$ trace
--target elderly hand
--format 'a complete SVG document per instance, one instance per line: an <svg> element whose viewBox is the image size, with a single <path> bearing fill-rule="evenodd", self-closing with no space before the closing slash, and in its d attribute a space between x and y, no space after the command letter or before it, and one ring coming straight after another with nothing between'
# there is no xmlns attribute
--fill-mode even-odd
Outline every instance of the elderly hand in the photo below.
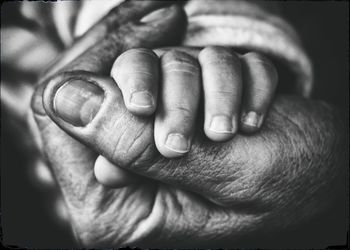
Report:
<svg viewBox="0 0 350 250"><path fill-rule="evenodd" d="M122 93L111 78L93 74L108 71L114 59L129 46L139 47L144 44L155 47L164 37L151 33L154 28L171 30L181 13L177 7L169 7L169 20L159 21L156 26L131 23L128 19L123 20L126 24L102 41L102 45L93 47L85 52L57 74L47 78L44 84L38 89L33 98L33 111L41 136L43 147L68 205L73 227L77 237L84 244L90 247L95 246L114 247L122 245L133 245L157 247L170 247L231 246L238 240L256 233L268 233L278 231L287 225L292 226L321 211L327 206L325 199L332 191L340 173L339 169L343 160L342 156L341 131L331 108L323 104L292 97L278 97L266 119L266 123L260 132L251 136L237 135L233 140L222 143L212 143L198 130L194 136L192 150L182 158L170 159L162 157L157 150L153 137L154 130L152 118L133 116L126 108ZM80 103L83 111L85 106L96 106L95 116L83 115L85 126L80 126L60 117L54 100L70 85L74 85L76 93L87 90L91 93ZM148 178L139 178L122 188L110 189L96 182L93 170L98 154L102 155L111 163ZM137 31L138 35L132 39L127 35ZM119 8L127 8L130 3L126 3ZM118 33L127 29L128 33Z"/></svg>
<svg viewBox="0 0 350 250"><path fill-rule="evenodd" d="M256 53L248 53L242 56L235 54L231 49L223 47L208 47L201 50L188 47L171 47L155 50L157 54L147 49L130 49L117 58L111 70L111 75L121 90L126 108L136 116L149 116L155 113L154 136L155 144L159 152L165 157L170 158L182 156L190 150L192 139L198 126L200 106L201 93L204 92L204 131L207 137L214 141L226 141L234 136L238 130L248 133L256 132L261 126L273 97L277 82L277 75L276 70L272 63L263 56ZM57 114L68 121L77 125L83 121L90 121L97 111L103 99L103 95L96 96L99 100L89 104L89 109L77 102L66 101L72 99L78 99L76 92L83 93L86 83L80 89L76 83L62 90L55 100ZM118 187L135 178L119 168L108 163L104 157L97 159L95 166L95 174L98 181L102 184L112 187ZM72 110L81 110L72 114ZM244 98L241 96L244 88Z"/></svg>

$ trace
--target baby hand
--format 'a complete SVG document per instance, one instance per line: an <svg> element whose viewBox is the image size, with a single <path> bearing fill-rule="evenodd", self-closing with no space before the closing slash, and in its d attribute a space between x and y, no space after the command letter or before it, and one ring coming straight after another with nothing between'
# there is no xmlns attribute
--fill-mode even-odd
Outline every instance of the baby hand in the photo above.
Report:
<svg viewBox="0 0 350 250"><path fill-rule="evenodd" d="M200 110L200 99L204 100L204 132L209 139L219 142L229 140L239 131L250 133L256 132L262 125L275 91L278 79L276 68L268 59L260 54L253 52L238 56L231 48L223 47L207 47L201 50L194 48L181 47L155 51L147 49L131 49L119 56L112 67L111 74L122 92L125 104L128 110L135 115L144 116L155 115L154 132L154 137L157 148L162 155L169 158L181 156L190 150L192 138L198 128L197 120Z"/></svg>

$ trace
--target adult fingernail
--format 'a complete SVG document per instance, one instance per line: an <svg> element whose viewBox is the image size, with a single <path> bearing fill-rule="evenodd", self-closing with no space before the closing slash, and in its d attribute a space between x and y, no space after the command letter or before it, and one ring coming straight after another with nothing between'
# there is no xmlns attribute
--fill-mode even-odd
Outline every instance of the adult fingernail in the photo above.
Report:
<svg viewBox="0 0 350 250"><path fill-rule="evenodd" d="M168 8L164 8L156 10L150 13L143 17L140 21L145 23L150 22L156 21L161 19L165 17L167 12L169 11L169 6Z"/></svg>
<svg viewBox="0 0 350 250"><path fill-rule="evenodd" d="M248 126L255 127L259 128L261 126L263 118L263 116L259 115L255 112L253 111L251 111L247 113L243 113L241 121L242 121L242 123Z"/></svg>
<svg viewBox="0 0 350 250"><path fill-rule="evenodd" d="M214 116L211 121L209 129L214 132L217 133L234 133L236 130L236 126L234 126L233 120L228 117L228 116L221 115L219 116Z"/></svg>
<svg viewBox="0 0 350 250"><path fill-rule="evenodd" d="M148 91L138 91L133 93L132 92L130 99L130 104L133 106L142 108L146 108L153 107L154 104L152 96Z"/></svg>
<svg viewBox="0 0 350 250"><path fill-rule="evenodd" d="M82 80L70 80L60 87L57 91L54 98L54 110L57 115L67 122L75 126L84 126L91 122L99 110L103 101L104 97L104 93L102 89L96 85Z"/></svg>
<svg viewBox="0 0 350 250"><path fill-rule="evenodd" d="M187 139L181 134L175 133L173 133L168 135L165 145L169 150L179 153L185 153L189 151L189 144Z"/></svg>

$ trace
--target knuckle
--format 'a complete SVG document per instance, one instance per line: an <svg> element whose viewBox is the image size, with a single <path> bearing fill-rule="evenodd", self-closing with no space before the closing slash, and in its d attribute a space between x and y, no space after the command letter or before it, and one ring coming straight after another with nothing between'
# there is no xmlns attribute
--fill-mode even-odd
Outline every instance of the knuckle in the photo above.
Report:
<svg viewBox="0 0 350 250"><path fill-rule="evenodd" d="M256 52L252 51L254 52L249 52L243 55L243 58L246 58L248 60L254 60L263 62L270 63L272 64L268 58L260 53Z"/></svg>
<svg viewBox="0 0 350 250"><path fill-rule="evenodd" d="M226 103L230 100L232 100L240 97L240 92L232 88L228 88L226 89L219 89L212 91L211 95L213 100L219 101L223 101Z"/></svg>
<svg viewBox="0 0 350 250"><path fill-rule="evenodd" d="M144 48L136 48L134 49L128 50L126 53L126 55L138 57L139 56L146 57L152 60L159 58L157 56L152 50Z"/></svg>
<svg viewBox="0 0 350 250"><path fill-rule="evenodd" d="M117 60L121 60L125 57L136 57L143 56L151 58L157 58L157 56L152 50L145 48L135 48L128 50L121 54L117 59Z"/></svg>
<svg viewBox="0 0 350 250"><path fill-rule="evenodd" d="M192 73L199 73L199 66L197 61L190 55L184 52L177 50L170 50L172 51L165 52L161 58L162 62L162 66L165 71L180 71Z"/></svg>
<svg viewBox="0 0 350 250"><path fill-rule="evenodd" d="M253 68L254 66L255 72L259 72L259 75L267 75L270 80L265 82L267 82L267 84L275 85L277 84L278 76L277 70L273 63L265 56L259 53L255 52L250 52L245 54L242 58L248 65L252 65Z"/></svg>
<svg viewBox="0 0 350 250"><path fill-rule="evenodd" d="M158 61L158 57L152 50L143 48L134 48L136 49L131 49L126 51L119 56L115 61L113 65L111 71L113 75L117 70L119 74L125 70L128 71L131 64L133 67L140 65L147 63L150 64L154 64Z"/></svg>
<svg viewBox="0 0 350 250"><path fill-rule="evenodd" d="M224 87L220 89L216 88L212 88L208 94L205 100L207 104L209 109L222 110L220 111L226 110L229 112L233 111L231 110L236 110L239 105L239 104L242 99L242 92L240 89L236 89L230 86L226 87Z"/></svg>
<svg viewBox="0 0 350 250"><path fill-rule="evenodd" d="M115 79L117 83L123 85L127 83L131 78L134 85L145 85L145 83L150 81L157 77L158 77L158 57L152 51L144 49L134 49L134 51L130 50L121 56L117 58L111 70L111 76Z"/></svg>
<svg viewBox="0 0 350 250"><path fill-rule="evenodd" d="M198 56L199 60L201 63L218 64L238 63L239 63L239 58L237 54L231 49L226 47L218 46L208 46L201 51Z"/></svg>
<svg viewBox="0 0 350 250"><path fill-rule="evenodd" d="M185 106L178 106L169 108L171 109L166 110L166 114L165 118L162 125L168 128L177 128L180 130L184 131L188 131L194 123L196 115L191 109Z"/></svg>
<svg viewBox="0 0 350 250"><path fill-rule="evenodd" d="M277 86L278 80L278 75L277 70L273 63L263 55L255 52L249 52L242 57L242 59L245 63L244 64L244 70L247 75L248 79L251 79L254 86L254 90L257 92L263 92L263 96L268 90L273 89Z"/></svg>
<svg viewBox="0 0 350 250"><path fill-rule="evenodd" d="M230 48L219 46L208 46L201 50L200 55L201 56L207 57L221 55L233 55L234 53Z"/></svg>
<svg viewBox="0 0 350 250"><path fill-rule="evenodd" d="M180 114L182 118L188 119L194 116L194 111L189 107L183 104L173 104L172 107L167 110L169 113L173 113Z"/></svg>
<svg viewBox="0 0 350 250"><path fill-rule="evenodd" d="M251 93L252 97L255 101L256 102L260 103L261 102L266 102L267 100L272 99L273 96L271 95L272 85L269 81L264 81L264 84L260 84L259 86L255 86L254 84L254 88Z"/></svg>

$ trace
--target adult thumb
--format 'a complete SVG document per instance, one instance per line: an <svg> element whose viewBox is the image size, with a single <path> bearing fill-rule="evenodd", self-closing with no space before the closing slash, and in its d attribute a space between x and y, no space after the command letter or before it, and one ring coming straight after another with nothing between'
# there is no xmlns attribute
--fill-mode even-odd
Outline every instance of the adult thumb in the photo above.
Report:
<svg viewBox="0 0 350 250"><path fill-rule="evenodd" d="M73 71L64 73L57 76L53 77L46 87L43 94L43 104L47 115L62 129L67 133L76 139L94 150L116 164L125 167L140 161L150 161L158 154L154 145L153 130L153 120L149 118L136 117L127 111L124 104L121 92L112 78L100 76L84 71Z"/></svg>

